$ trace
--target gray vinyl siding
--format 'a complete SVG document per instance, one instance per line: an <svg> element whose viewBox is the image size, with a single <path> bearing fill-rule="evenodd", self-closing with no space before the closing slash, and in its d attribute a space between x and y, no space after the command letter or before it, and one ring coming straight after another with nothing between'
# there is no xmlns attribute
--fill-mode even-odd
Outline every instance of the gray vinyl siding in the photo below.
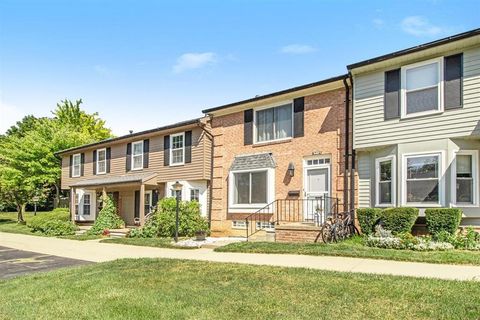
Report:
<svg viewBox="0 0 480 320"><path fill-rule="evenodd" d="M363 152L358 153L358 186L359 184L358 193L358 205L360 208L369 207L371 206L371 184L372 178L371 173L372 175L371 168L371 161L369 153Z"/></svg>
<svg viewBox="0 0 480 320"><path fill-rule="evenodd" d="M386 69L367 74L359 74L354 77L354 147L358 149L392 144L423 141L433 139L473 136L480 136L480 46L464 51L463 61L463 108L459 109L446 111L440 114L430 115L416 118L384 120L384 73ZM453 52L444 54L448 55Z"/></svg>

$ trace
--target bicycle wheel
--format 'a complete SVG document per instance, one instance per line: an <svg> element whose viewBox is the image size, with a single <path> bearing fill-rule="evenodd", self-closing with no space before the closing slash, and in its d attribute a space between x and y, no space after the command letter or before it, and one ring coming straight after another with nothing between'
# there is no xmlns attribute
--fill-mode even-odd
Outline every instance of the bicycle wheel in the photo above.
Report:
<svg viewBox="0 0 480 320"><path fill-rule="evenodd" d="M332 241L333 236L332 229L332 225L329 223L325 223L322 225L321 232L322 239L324 243L328 243Z"/></svg>

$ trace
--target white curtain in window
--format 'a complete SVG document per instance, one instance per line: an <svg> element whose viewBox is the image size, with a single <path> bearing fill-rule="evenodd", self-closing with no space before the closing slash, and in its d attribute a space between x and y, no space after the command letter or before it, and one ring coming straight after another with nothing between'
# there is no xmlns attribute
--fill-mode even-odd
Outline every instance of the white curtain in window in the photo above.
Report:
<svg viewBox="0 0 480 320"><path fill-rule="evenodd" d="M292 136L292 111L290 103L289 105L280 106L274 109L275 113L275 138L280 139L290 137Z"/></svg>
<svg viewBox="0 0 480 320"><path fill-rule="evenodd" d="M257 111L257 141L261 142L262 141L268 141L274 139L273 125L274 119L274 109L268 109Z"/></svg>

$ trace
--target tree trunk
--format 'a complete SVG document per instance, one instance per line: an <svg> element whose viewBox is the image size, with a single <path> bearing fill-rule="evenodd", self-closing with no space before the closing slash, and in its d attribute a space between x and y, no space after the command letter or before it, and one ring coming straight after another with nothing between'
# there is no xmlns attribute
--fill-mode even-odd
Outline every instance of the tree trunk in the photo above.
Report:
<svg viewBox="0 0 480 320"><path fill-rule="evenodd" d="M18 210L17 221L19 223L24 223L24 215L26 204L20 204L22 205L17 205L17 212Z"/></svg>
<svg viewBox="0 0 480 320"><path fill-rule="evenodd" d="M55 185L56 193L54 201L53 206L54 209L58 208L58 207L60 200L60 189L58 185L56 183Z"/></svg>

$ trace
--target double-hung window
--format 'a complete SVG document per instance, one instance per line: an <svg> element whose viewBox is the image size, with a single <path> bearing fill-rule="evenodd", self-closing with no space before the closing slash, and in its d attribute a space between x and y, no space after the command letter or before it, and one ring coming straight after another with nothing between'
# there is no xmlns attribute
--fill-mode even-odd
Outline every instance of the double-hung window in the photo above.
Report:
<svg viewBox="0 0 480 320"><path fill-rule="evenodd" d="M190 189L190 201L195 201L199 202L199 200L200 194L199 189Z"/></svg>
<svg viewBox="0 0 480 320"><path fill-rule="evenodd" d="M97 172L95 173L100 174L105 174L106 172L106 149L101 149L97 150L97 162L96 164Z"/></svg>
<svg viewBox="0 0 480 320"><path fill-rule="evenodd" d="M255 112L256 143L288 138L292 137L293 127L293 122L292 103L287 104L265 109L256 110Z"/></svg>
<svg viewBox="0 0 480 320"><path fill-rule="evenodd" d="M418 64L402 67L402 85L403 89L402 100L402 117L432 113L442 111L442 86L441 86L443 74L442 59L436 59Z"/></svg>
<svg viewBox="0 0 480 320"><path fill-rule="evenodd" d="M143 141L140 141L132 143L132 151L133 149L132 156L132 170L138 170L143 169L143 161L144 151L143 149L144 143Z"/></svg>
<svg viewBox="0 0 480 320"><path fill-rule="evenodd" d="M472 205L476 203L476 186L477 154L475 151L461 151L456 154L455 161L455 167L454 171L455 173L454 180L455 186L452 191L454 194L452 198L457 205L468 204Z"/></svg>
<svg viewBox="0 0 480 320"><path fill-rule="evenodd" d="M90 215L91 209L91 198L90 194L85 193L83 196L83 215Z"/></svg>
<svg viewBox="0 0 480 320"><path fill-rule="evenodd" d="M183 132L178 134L174 134L170 136L171 153L170 154L170 165L180 165L184 164L185 150L185 145L184 141L185 136Z"/></svg>
<svg viewBox="0 0 480 320"><path fill-rule="evenodd" d="M72 177L80 177L81 173L81 154L76 154L72 156L72 167L73 165L72 172Z"/></svg>
<svg viewBox="0 0 480 320"><path fill-rule="evenodd" d="M391 206L395 204L395 160L393 156L382 158L376 160L376 206Z"/></svg>
<svg viewBox="0 0 480 320"><path fill-rule="evenodd" d="M405 200L406 204L440 204L440 181L441 177L440 166L441 157L440 154L430 154L426 155L417 155L405 156L404 162L406 178L405 179Z"/></svg>
<svg viewBox="0 0 480 320"><path fill-rule="evenodd" d="M263 171L243 172L239 172L233 173L233 177L234 181L233 186L233 205L245 205L266 204L268 196L268 170Z"/></svg>

